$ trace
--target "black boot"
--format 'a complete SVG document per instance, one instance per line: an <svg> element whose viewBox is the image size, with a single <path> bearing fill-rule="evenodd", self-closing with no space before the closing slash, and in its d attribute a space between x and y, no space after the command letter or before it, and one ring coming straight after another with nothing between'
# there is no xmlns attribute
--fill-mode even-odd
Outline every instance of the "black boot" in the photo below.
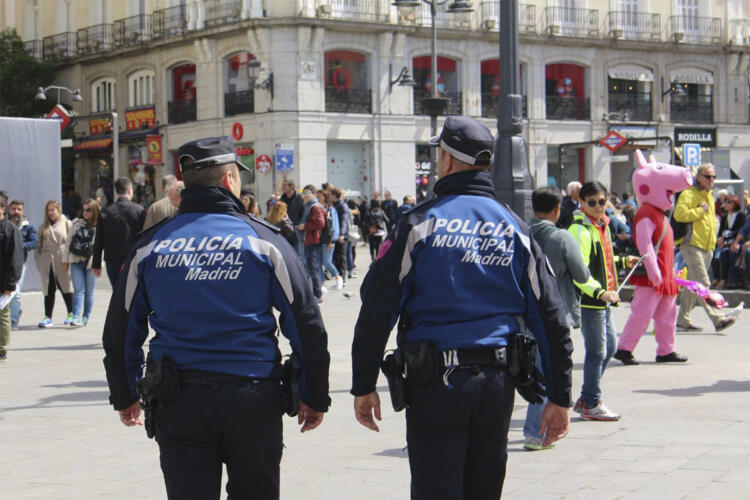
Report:
<svg viewBox="0 0 750 500"><path fill-rule="evenodd" d="M639 365L640 363L634 359L632 352L621 349L618 349L613 357L621 362L626 365Z"/></svg>
<svg viewBox="0 0 750 500"><path fill-rule="evenodd" d="M657 354L656 359L656 363L677 362L684 362L688 361L688 358L675 352L662 356L658 355Z"/></svg>

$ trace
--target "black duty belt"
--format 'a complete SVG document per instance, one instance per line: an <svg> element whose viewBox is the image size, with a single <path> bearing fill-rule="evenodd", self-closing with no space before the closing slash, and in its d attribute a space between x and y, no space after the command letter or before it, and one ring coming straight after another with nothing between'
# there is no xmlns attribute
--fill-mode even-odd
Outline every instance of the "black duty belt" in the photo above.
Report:
<svg viewBox="0 0 750 500"><path fill-rule="evenodd" d="M443 367L460 366L458 367L477 365L481 365L497 367L503 367L507 366L507 350L505 345L501 347L486 347L464 348L443 351L439 353Z"/></svg>
<svg viewBox="0 0 750 500"><path fill-rule="evenodd" d="M179 370L180 385L191 384L205 384L223 382L248 382L260 379L238 375L198 370L186 370Z"/></svg>

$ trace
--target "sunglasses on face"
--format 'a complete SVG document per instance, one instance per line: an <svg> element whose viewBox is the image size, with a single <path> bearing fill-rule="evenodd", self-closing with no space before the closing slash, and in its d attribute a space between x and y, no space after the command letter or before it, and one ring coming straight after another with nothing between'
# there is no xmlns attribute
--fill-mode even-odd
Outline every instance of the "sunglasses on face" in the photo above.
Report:
<svg viewBox="0 0 750 500"><path fill-rule="evenodd" d="M602 207L606 205L607 201L606 199L600 199L598 200L587 200L586 202L588 206L592 208L597 206L597 204Z"/></svg>
<svg viewBox="0 0 750 500"><path fill-rule="evenodd" d="M716 177L716 175L711 175L701 174L704 178L709 179L715 179Z"/></svg>
<svg viewBox="0 0 750 500"><path fill-rule="evenodd" d="M85 213L92 212L92 209L88 208L83 208L82 212Z"/></svg>

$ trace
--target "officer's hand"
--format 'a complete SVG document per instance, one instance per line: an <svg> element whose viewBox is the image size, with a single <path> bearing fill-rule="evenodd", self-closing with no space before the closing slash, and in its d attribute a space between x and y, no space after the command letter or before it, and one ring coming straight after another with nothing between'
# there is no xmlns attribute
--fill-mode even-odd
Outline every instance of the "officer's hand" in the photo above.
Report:
<svg viewBox="0 0 750 500"><path fill-rule="evenodd" d="M101 277L101 268L98 269L94 268L92 270L94 275L98 278Z"/></svg>
<svg viewBox="0 0 750 500"><path fill-rule="evenodd" d="M539 433L545 436L541 446L547 446L563 438L568 434L569 426L569 409L564 407L559 406L549 401L544 408L541 417L541 424Z"/></svg>
<svg viewBox="0 0 750 500"><path fill-rule="evenodd" d="M611 303L616 303L620 301L620 299L616 291L607 291L600 295L600 300Z"/></svg>
<svg viewBox="0 0 750 500"><path fill-rule="evenodd" d="M300 405L298 413L298 424L302 425L301 432L303 433L314 429L319 426L322 422L324 414L309 407L300 401Z"/></svg>
<svg viewBox="0 0 750 500"><path fill-rule="evenodd" d="M376 420L382 420L381 415L379 395L374 391L366 395L360 396L356 396L354 403L355 416L358 422L369 429L379 432L379 429L373 418L373 409Z"/></svg>
<svg viewBox="0 0 750 500"><path fill-rule="evenodd" d="M141 417L141 410L140 403L141 402L137 401L127 409L118 411L121 421L123 425L128 426L143 425L143 421Z"/></svg>

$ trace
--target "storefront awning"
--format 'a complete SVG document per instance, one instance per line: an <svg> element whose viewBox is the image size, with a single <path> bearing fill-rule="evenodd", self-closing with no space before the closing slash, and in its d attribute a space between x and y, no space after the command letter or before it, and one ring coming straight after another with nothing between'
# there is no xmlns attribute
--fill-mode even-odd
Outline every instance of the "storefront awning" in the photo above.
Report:
<svg viewBox="0 0 750 500"><path fill-rule="evenodd" d="M151 128L135 130L134 131L122 132L119 133L119 141L125 143L134 141L141 140L145 141L147 135L159 135L159 127L154 127L156 128Z"/></svg>
<svg viewBox="0 0 750 500"><path fill-rule="evenodd" d="M708 71L696 68L680 68L682 69L673 70L670 74L670 81L672 82L686 84L692 84L713 85L714 81L713 74Z"/></svg>
<svg viewBox="0 0 750 500"><path fill-rule="evenodd" d="M653 82L654 80L653 72L647 68L642 66L627 64L615 66L609 69L608 72L609 77L613 79L648 82Z"/></svg>
<svg viewBox="0 0 750 500"><path fill-rule="evenodd" d="M86 151L106 149L112 148L111 147L113 140L112 138L88 138L81 141L74 145L73 150L76 151Z"/></svg>

